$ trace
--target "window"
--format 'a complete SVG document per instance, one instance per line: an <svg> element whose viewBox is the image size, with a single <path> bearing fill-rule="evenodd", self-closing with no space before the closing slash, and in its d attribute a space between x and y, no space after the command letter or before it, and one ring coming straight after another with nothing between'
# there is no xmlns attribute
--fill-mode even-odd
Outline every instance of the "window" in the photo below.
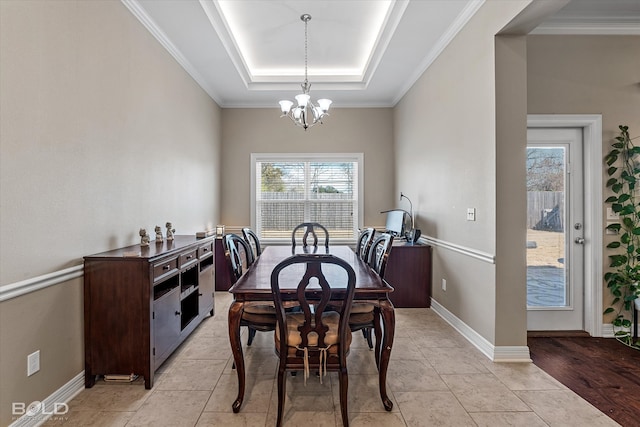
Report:
<svg viewBox="0 0 640 427"><path fill-rule="evenodd" d="M252 154L252 225L261 240L276 242L281 241L289 241L293 228L303 222L319 222L328 229L332 241L352 242L357 236L358 228L362 218L362 193L363 153L355 154Z"/></svg>

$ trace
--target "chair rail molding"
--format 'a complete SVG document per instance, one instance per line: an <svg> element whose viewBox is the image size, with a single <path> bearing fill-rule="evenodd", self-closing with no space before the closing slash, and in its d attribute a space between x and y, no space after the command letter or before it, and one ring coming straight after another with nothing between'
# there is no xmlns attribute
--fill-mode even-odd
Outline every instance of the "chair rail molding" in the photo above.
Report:
<svg viewBox="0 0 640 427"><path fill-rule="evenodd" d="M419 240L421 243L450 250L466 256L471 257L490 264L495 264L495 255L467 247L443 240L438 239L430 236L426 236L422 235Z"/></svg>
<svg viewBox="0 0 640 427"><path fill-rule="evenodd" d="M47 287L56 285L83 276L84 264L75 266L32 278L6 285L0 287L0 302L15 298Z"/></svg>

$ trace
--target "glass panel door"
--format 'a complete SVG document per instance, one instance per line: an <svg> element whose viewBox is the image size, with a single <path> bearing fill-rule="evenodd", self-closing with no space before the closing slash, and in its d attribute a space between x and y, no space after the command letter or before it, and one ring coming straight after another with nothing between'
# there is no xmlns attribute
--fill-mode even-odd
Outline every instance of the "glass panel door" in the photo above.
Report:
<svg viewBox="0 0 640 427"><path fill-rule="evenodd" d="M528 330L583 330L584 273L583 204L583 179L582 130L558 128L551 129L536 128L528 130L527 159L527 290Z"/></svg>

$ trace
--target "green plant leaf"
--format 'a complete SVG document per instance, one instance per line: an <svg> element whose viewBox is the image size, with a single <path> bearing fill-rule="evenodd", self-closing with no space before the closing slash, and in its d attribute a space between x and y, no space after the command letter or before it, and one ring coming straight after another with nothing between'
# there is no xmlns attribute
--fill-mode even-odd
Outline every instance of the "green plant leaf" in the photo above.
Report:
<svg viewBox="0 0 640 427"><path fill-rule="evenodd" d="M610 262L609 266L613 268L621 266L626 264L627 260L627 257L623 255L613 255L609 257L611 262Z"/></svg>
<svg viewBox="0 0 640 427"><path fill-rule="evenodd" d="M629 234L625 232L620 237L620 242L625 245L629 244L629 243L631 240Z"/></svg>
<svg viewBox="0 0 640 427"><path fill-rule="evenodd" d="M606 229L611 230L618 232L621 228L621 224L619 223L612 223L607 226Z"/></svg>
<svg viewBox="0 0 640 427"><path fill-rule="evenodd" d="M620 211L619 210L620 215L629 215L635 213L635 209L633 205L624 205Z"/></svg>

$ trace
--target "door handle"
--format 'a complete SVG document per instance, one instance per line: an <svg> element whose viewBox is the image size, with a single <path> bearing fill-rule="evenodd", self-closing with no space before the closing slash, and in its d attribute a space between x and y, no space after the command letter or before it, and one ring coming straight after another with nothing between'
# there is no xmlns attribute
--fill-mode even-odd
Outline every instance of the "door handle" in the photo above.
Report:
<svg viewBox="0 0 640 427"><path fill-rule="evenodd" d="M577 244L583 244L585 243L585 239L581 237L576 237L578 238L575 238L574 242Z"/></svg>

